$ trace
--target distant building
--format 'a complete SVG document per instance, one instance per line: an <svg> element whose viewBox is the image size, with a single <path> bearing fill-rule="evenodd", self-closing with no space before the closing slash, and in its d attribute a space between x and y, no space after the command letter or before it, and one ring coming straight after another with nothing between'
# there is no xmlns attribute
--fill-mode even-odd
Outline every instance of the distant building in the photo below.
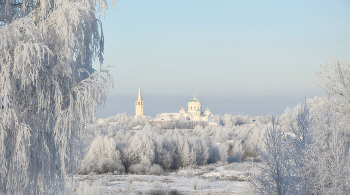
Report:
<svg viewBox="0 0 350 195"><path fill-rule="evenodd" d="M202 112L202 104L200 100L194 95L194 98L189 101L188 105L188 109L187 113L183 108L178 112L180 113L163 113L159 116L164 117L168 117L179 120L182 119L184 119L194 121L204 121L210 123L214 123L214 117L208 107L205 111L206 112Z"/></svg>
<svg viewBox="0 0 350 195"><path fill-rule="evenodd" d="M136 110L135 117L138 116L144 116L142 117L146 116L144 114L144 104L141 93L140 84L139 87L138 95L137 99L135 103L135 108Z"/></svg>

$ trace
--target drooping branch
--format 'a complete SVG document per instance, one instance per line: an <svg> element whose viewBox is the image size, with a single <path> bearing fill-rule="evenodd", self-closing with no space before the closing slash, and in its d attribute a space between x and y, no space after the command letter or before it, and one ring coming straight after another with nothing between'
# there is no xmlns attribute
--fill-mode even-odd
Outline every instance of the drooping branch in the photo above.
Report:
<svg viewBox="0 0 350 195"><path fill-rule="evenodd" d="M48 105L55 103L61 104L69 98L70 93L79 93L86 89L85 87L82 87L82 85L102 85L99 87L102 87L101 90L106 90L111 84L113 87L112 76L109 74L107 69L111 67L112 66L106 66L106 67L99 70L90 75L89 77L83 80L64 94L62 99L59 103L55 100L50 101L48 104L44 103L33 107L29 107L20 113L23 115L28 111L32 111L39 108L45 109L45 104ZM97 81L99 77L101 79L102 77L104 78L102 82L100 83ZM105 77L107 78L105 78L101 75L106 73ZM34 101L36 100L31 100Z"/></svg>

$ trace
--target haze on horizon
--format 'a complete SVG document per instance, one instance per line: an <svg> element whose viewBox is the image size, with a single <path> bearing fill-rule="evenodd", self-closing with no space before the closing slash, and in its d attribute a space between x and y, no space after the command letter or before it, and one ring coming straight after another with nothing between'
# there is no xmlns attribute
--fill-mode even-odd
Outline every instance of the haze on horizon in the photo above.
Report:
<svg viewBox="0 0 350 195"><path fill-rule="evenodd" d="M319 64L331 63L332 59L343 61L349 60L350 48L350 12L350 2L345 0L327 1L292 1L288 2L272 1L257 2L253 1L229 1L219 0L214 2L206 0L181 1L161 1L119 0L116 4L116 10L107 10L106 19L102 18L105 40L104 66L108 64L115 67L109 69L115 80L114 89L110 91L105 107L97 112L98 118L125 112L131 115L135 114L134 102L137 94L138 84L141 83L145 104L145 115L154 115L163 112L178 112L182 105L187 110L187 104L196 92L204 107L208 106L214 114L247 114L252 115L281 114L287 106L293 107L307 97L321 96L326 92L315 85L317 79L312 70L319 69ZM93 67L100 68L97 62Z"/></svg>

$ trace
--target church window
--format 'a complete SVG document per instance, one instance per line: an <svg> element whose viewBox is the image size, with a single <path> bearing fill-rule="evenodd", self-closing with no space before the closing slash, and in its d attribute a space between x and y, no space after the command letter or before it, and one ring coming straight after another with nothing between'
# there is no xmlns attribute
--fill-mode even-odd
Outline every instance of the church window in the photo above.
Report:
<svg viewBox="0 0 350 195"><path fill-rule="evenodd" d="M141 104L142 106L142 101Z"/></svg>
<svg viewBox="0 0 350 195"><path fill-rule="evenodd" d="M140 102L137 104L140 105Z"/></svg>
<svg viewBox="0 0 350 195"><path fill-rule="evenodd" d="M195 109L196 109L195 105L194 108Z"/></svg>
<svg viewBox="0 0 350 195"><path fill-rule="evenodd" d="M136 104L137 106L137 101Z"/></svg>

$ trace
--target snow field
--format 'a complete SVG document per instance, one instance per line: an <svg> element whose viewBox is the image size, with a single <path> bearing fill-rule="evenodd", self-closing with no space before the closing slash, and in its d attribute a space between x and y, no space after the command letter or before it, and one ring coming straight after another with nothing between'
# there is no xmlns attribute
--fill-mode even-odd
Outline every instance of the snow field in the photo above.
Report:
<svg viewBox="0 0 350 195"><path fill-rule="evenodd" d="M74 175L74 184L87 183L91 186L90 188L101 194L141 194L151 192L152 190L156 190L168 192L175 190L182 194L251 194L249 179L252 174L258 173L262 165L260 162L242 162L244 163L219 164L215 165L186 167L174 172L159 176L153 175L120 175L106 174L96 175L92 174L86 175Z"/></svg>

